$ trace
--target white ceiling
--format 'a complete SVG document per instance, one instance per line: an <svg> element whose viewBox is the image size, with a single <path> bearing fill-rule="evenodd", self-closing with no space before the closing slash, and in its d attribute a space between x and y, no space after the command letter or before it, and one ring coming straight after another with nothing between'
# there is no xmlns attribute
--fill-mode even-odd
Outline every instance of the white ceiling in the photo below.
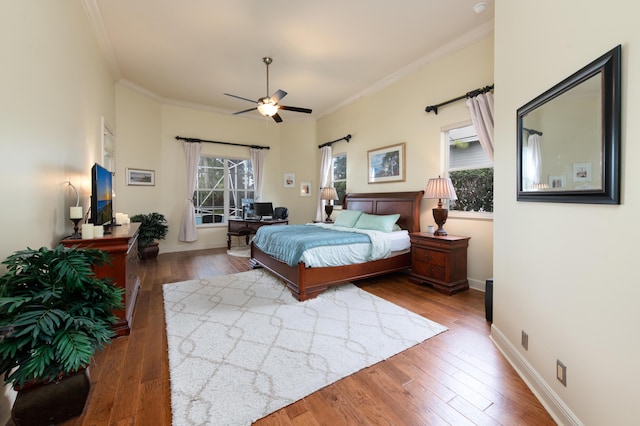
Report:
<svg viewBox="0 0 640 426"><path fill-rule="evenodd" d="M228 113L251 108L251 103L223 95L229 93L255 100L266 95L266 68L261 58L271 56L269 96L279 88L289 93L280 104L314 109L312 118L319 118L366 94L373 92L431 61L493 33L494 0L325 0L321 1L261 0L85 0L100 43L122 83L151 94L165 101L197 106ZM284 110L280 114L285 122L310 115ZM481 1L488 3L485 12L477 14L472 7ZM259 112L250 112L243 115L260 118Z"/></svg>

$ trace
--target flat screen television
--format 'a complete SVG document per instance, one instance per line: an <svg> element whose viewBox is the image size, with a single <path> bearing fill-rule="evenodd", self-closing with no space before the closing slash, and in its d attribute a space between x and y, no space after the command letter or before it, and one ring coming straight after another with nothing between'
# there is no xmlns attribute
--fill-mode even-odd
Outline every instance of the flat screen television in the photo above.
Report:
<svg viewBox="0 0 640 426"><path fill-rule="evenodd" d="M268 217L272 217L274 212L273 210L273 206L271 202L254 202L254 215L258 217L261 221L264 217L270 216Z"/></svg>
<svg viewBox="0 0 640 426"><path fill-rule="evenodd" d="M111 225L113 221L112 178L112 173L108 170L96 163L91 170L92 191L91 194L91 216L90 223L97 225ZM106 228L104 232L108 232Z"/></svg>

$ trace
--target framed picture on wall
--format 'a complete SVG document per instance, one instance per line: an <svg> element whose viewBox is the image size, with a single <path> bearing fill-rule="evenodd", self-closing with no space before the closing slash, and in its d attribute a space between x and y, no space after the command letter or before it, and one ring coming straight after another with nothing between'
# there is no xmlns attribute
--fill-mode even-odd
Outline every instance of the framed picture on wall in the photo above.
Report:
<svg viewBox="0 0 640 426"><path fill-rule="evenodd" d="M127 185L136 186L155 186L155 171L151 170L138 169L132 168L126 168L126 181Z"/></svg>
<svg viewBox="0 0 640 426"><path fill-rule="evenodd" d="M566 187L566 179L565 175L550 175L549 178L549 188L552 189L561 189Z"/></svg>
<svg viewBox="0 0 640 426"><path fill-rule="evenodd" d="M573 172L572 176L574 182L579 182L590 181L592 180L591 175L591 163L573 163Z"/></svg>
<svg viewBox="0 0 640 426"><path fill-rule="evenodd" d="M300 196L303 197L309 197L312 195L311 192L311 182L301 182L300 185Z"/></svg>
<svg viewBox="0 0 640 426"><path fill-rule="evenodd" d="M285 173L284 176L284 187L287 188L291 188L295 187L295 173Z"/></svg>
<svg viewBox="0 0 640 426"><path fill-rule="evenodd" d="M368 151L368 183L400 182L405 180L405 142L400 144L392 145Z"/></svg>

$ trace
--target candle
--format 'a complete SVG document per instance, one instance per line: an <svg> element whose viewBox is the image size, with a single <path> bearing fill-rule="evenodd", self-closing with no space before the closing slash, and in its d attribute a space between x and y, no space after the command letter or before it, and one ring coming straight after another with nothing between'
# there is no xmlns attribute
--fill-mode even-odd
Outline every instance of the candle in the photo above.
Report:
<svg viewBox="0 0 640 426"><path fill-rule="evenodd" d="M80 219L83 217L82 208L81 206L77 206L75 207L70 207L70 219Z"/></svg>
<svg viewBox="0 0 640 426"><path fill-rule="evenodd" d="M121 213L116 213L115 218L117 226L118 225L122 225L124 217L122 216L125 216Z"/></svg>
<svg viewBox="0 0 640 426"><path fill-rule="evenodd" d="M94 226L93 229L93 237L96 238L102 238L104 235L104 229L102 225L98 225L100 226Z"/></svg>
<svg viewBox="0 0 640 426"><path fill-rule="evenodd" d="M93 239L94 237L94 228L93 224L83 224L82 227L82 239Z"/></svg>

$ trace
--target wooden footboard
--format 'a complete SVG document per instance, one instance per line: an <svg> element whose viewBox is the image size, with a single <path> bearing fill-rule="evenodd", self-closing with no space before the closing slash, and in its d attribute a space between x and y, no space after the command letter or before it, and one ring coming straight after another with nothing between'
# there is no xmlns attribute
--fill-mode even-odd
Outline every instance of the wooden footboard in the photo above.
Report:
<svg viewBox="0 0 640 426"><path fill-rule="evenodd" d="M411 264L411 255L410 251L391 257L365 263L341 266L307 268L302 262L293 267L263 252L252 243L250 264L251 268L263 267L283 279L291 291L298 300L305 300L314 298L329 287L360 279L381 275L409 268Z"/></svg>

